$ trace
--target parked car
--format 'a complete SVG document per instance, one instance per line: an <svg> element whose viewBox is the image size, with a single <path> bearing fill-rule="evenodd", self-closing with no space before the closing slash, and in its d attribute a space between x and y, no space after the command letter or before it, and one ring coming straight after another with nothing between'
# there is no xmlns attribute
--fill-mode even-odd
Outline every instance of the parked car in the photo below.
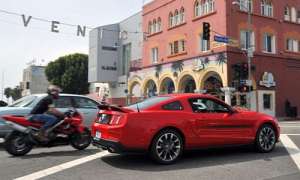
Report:
<svg viewBox="0 0 300 180"><path fill-rule="evenodd" d="M83 116L84 122L83 124L88 127L91 127L92 122L94 121L98 113L99 109L98 110L99 103L87 97L78 95L65 94L61 94L59 99L55 100L54 103L55 107L59 109L60 111L65 112L70 108L76 108ZM24 116L28 115L31 111L37 104L39 101L47 96L47 94L39 94L35 95L32 95L24 97L19 100L18 100L11 105L6 107L0 107L0 138L4 137L11 131L9 127L5 125L5 123L1 117L3 115L17 115Z"/></svg>
<svg viewBox="0 0 300 180"><path fill-rule="evenodd" d="M253 144L259 152L271 152L278 141L280 133L280 129L277 120L273 117L255 112L235 109L222 101L210 95L192 94L176 94L154 97L133 105L124 108L104 105L100 108L99 117L95 122L92 127L93 144L114 153L135 152L148 152L155 161L162 164L170 164L175 162L182 154L184 150L232 145L236 145Z"/></svg>
<svg viewBox="0 0 300 180"><path fill-rule="evenodd" d="M6 102L0 100L0 107L4 107L8 105Z"/></svg>

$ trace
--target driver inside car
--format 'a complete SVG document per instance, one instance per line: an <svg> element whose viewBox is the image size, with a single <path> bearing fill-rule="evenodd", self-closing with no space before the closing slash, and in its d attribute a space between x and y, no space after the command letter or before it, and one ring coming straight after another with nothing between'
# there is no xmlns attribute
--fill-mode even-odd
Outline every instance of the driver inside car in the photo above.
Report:
<svg viewBox="0 0 300 180"><path fill-rule="evenodd" d="M54 107L53 102L54 104L54 100L59 98L59 94L61 90L58 86L52 85L51 84L48 88L47 93L48 95L38 103L32 111L31 110L30 116L28 120L34 122L39 122L43 123L43 125L40 130L39 132L34 134L38 140L43 141L47 141L48 139L48 130L62 119L64 118L64 113L61 112L55 108Z"/></svg>

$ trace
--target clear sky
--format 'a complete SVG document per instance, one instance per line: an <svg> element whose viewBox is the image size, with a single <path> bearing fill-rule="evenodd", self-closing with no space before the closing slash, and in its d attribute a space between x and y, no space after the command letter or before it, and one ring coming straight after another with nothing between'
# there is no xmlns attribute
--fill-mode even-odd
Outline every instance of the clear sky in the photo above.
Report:
<svg viewBox="0 0 300 180"><path fill-rule="evenodd" d="M22 70L26 67L28 62L35 59L39 62L43 59L46 63L54 60L60 56L70 53L80 52L83 53L88 53L88 35L85 38L76 36L77 28L61 26L59 27L60 33L57 34L50 32L51 27L51 23L39 22L32 19L27 27L25 28L21 17L4 14L0 12L0 81L2 86L2 73L4 70L4 81L5 87L18 85L22 78ZM143 2L142 0L0 0L0 9L41 18L79 25L85 25L95 27L118 22L141 10ZM149 0L144 0L146 2Z"/></svg>

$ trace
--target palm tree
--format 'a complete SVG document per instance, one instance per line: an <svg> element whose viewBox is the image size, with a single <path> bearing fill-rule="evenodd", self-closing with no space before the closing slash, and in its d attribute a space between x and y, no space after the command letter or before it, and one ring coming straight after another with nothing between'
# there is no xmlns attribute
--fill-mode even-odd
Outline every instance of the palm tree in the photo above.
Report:
<svg viewBox="0 0 300 180"><path fill-rule="evenodd" d="M156 78L159 78L160 74L162 70L162 66L163 65L159 64L155 66L155 72L156 70L155 74Z"/></svg>
<svg viewBox="0 0 300 180"><path fill-rule="evenodd" d="M171 66L171 67L174 72L174 76L177 77L178 75L178 71L181 72L183 71L184 63L181 61L175 61L177 62L173 62Z"/></svg>
<svg viewBox="0 0 300 180"><path fill-rule="evenodd" d="M227 63L227 59L225 54L223 53L219 53L221 54L218 54L217 60L217 64L220 65L222 65L222 74L223 72L223 65Z"/></svg>

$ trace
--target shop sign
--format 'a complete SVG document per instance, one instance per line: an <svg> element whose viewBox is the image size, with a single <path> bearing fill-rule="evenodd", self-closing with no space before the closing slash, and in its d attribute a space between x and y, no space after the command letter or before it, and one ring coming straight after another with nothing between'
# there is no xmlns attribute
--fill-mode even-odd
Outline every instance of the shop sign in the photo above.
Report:
<svg viewBox="0 0 300 180"><path fill-rule="evenodd" d="M204 69L205 69L205 65L204 61L206 61L202 58L196 58L195 60L194 58L193 70L196 71L200 71Z"/></svg>
<svg viewBox="0 0 300 180"><path fill-rule="evenodd" d="M262 79L259 84L262 86L269 88L274 87L276 86L276 82L274 81L274 77L272 73L268 72L264 72Z"/></svg>

